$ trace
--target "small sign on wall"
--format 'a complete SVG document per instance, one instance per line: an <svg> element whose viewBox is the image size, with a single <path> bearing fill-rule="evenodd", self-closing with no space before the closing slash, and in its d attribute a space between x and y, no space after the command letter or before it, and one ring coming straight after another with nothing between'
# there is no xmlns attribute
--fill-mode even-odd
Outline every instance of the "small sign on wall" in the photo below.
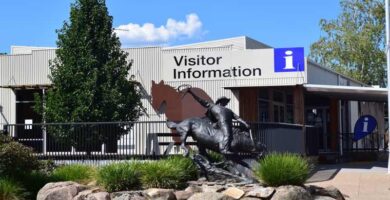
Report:
<svg viewBox="0 0 390 200"><path fill-rule="evenodd" d="M27 130L32 130L33 119L25 119L25 123L23 124L25 124L24 129Z"/></svg>

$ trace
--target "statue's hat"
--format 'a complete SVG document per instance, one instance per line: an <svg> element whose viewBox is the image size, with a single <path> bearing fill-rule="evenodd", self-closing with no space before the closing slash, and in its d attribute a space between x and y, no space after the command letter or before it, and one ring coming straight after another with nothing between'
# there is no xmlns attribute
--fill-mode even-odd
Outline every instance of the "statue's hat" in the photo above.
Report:
<svg viewBox="0 0 390 200"><path fill-rule="evenodd" d="M230 102L230 99L225 96L221 96L223 97L218 98L215 103L218 104L222 102L226 102L226 104Z"/></svg>

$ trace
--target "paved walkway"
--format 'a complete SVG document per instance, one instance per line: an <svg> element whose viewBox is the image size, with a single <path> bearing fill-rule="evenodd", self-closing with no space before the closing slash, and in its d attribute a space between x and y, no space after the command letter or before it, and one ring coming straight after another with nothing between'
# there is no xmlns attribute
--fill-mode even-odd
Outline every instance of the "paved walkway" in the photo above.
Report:
<svg viewBox="0 0 390 200"><path fill-rule="evenodd" d="M309 179L307 184L324 187L332 185L338 188L344 195L346 199L359 200L390 200L390 174L387 173L387 162L372 162L368 163L353 163L329 165L321 165L316 168L313 175Z"/></svg>

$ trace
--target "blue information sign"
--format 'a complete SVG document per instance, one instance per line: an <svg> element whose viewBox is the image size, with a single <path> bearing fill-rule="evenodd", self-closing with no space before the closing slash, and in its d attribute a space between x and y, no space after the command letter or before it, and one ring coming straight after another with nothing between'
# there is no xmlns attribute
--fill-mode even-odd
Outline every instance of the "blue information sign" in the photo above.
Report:
<svg viewBox="0 0 390 200"><path fill-rule="evenodd" d="M377 125L377 121L376 120L373 116L369 115L365 115L363 116L362 116L356 121L354 129L354 136L353 140L355 141L359 140L372 133L375 129Z"/></svg>
<svg viewBox="0 0 390 200"><path fill-rule="evenodd" d="M305 69L304 48L300 47L297 47L293 48L275 48L274 51L274 71L277 72L291 72L304 71Z"/></svg>

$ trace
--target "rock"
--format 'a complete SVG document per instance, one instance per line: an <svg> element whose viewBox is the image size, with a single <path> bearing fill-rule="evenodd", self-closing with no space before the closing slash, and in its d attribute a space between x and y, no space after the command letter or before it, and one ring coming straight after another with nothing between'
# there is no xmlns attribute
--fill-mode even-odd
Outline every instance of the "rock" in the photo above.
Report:
<svg viewBox="0 0 390 200"><path fill-rule="evenodd" d="M198 193L203 191L202 187L200 186L195 185L192 185L188 186L185 190L185 191L193 193Z"/></svg>
<svg viewBox="0 0 390 200"><path fill-rule="evenodd" d="M175 194L177 200L186 200L190 198L194 193L193 192L185 191L177 191L173 194Z"/></svg>
<svg viewBox="0 0 390 200"><path fill-rule="evenodd" d="M233 198L225 195L221 193L215 192L205 192L201 193L197 193L192 195L189 199L190 200L233 200Z"/></svg>
<svg viewBox="0 0 390 200"><path fill-rule="evenodd" d="M111 193L111 199L114 200L146 200L146 197L144 197L143 192L144 191L125 191L121 192L117 192Z"/></svg>
<svg viewBox="0 0 390 200"><path fill-rule="evenodd" d="M202 192L220 192L226 189L225 188L225 187L220 185L216 185L210 186L206 185L202 185Z"/></svg>
<svg viewBox="0 0 390 200"><path fill-rule="evenodd" d="M152 200L176 200L176 197L174 193L174 190L170 189L152 188L144 191L144 195L147 199Z"/></svg>
<svg viewBox="0 0 390 200"><path fill-rule="evenodd" d="M87 200L111 200L109 193L105 192L99 192L97 193L93 193L89 195L88 196L86 199Z"/></svg>
<svg viewBox="0 0 390 200"><path fill-rule="evenodd" d="M277 188L275 193L272 197L272 200L311 200L312 198L311 194L306 190L302 187L298 186L286 185L288 186L281 186Z"/></svg>
<svg viewBox="0 0 390 200"><path fill-rule="evenodd" d="M244 197L239 200L261 200L259 198L251 197Z"/></svg>
<svg viewBox="0 0 390 200"><path fill-rule="evenodd" d="M245 192L242 190L235 187L231 187L227 188L225 191L224 190L222 194L232 197L234 199L240 199L243 195L244 197Z"/></svg>
<svg viewBox="0 0 390 200"><path fill-rule="evenodd" d="M267 198L269 198L275 191L275 189L271 187L258 187L260 186L253 188L252 190L248 192L245 196L250 197Z"/></svg>
<svg viewBox="0 0 390 200"><path fill-rule="evenodd" d="M342 194L336 187L332 186L329 186L325 188L324 189L328 195L324 195L327 196L329 196L335 199L340 200L345 200L344 196Z"/></svg>
<svg viewBox="0 0 390 200"><path fill-rule="evenodd" d="M325 188L317 187L319 186L309 185L307 189L309 190L312 195L317 196L328 196L338 200L345 200L344 196L342 194L337 188L333 186L329 186Z"/></svg>
<svg viewBox="0 0 390 200"><path fill-rule="evenodd" d="M74 200L111 200L109 193L105 192L98 188L94 188L94 189L85 190L77 194L73 199Z"/></svg>
<svg viewBox="0 0 390 200"><path fill-rule="evenodd" d="M327 196L314 196L314 199L312 200L336 200L334 198Z"/></svg>
<svg viewBox="0 0 390 200"><path fill-rule="evenodd" d="M37 195L37 200L59 200L57 199L66 200L71 200L80 192L86 189L87 189L87 187L83 185L74 182L68 181L66 182L62 182L50 183L46 184L43 188L41 188Z"/></svg>

